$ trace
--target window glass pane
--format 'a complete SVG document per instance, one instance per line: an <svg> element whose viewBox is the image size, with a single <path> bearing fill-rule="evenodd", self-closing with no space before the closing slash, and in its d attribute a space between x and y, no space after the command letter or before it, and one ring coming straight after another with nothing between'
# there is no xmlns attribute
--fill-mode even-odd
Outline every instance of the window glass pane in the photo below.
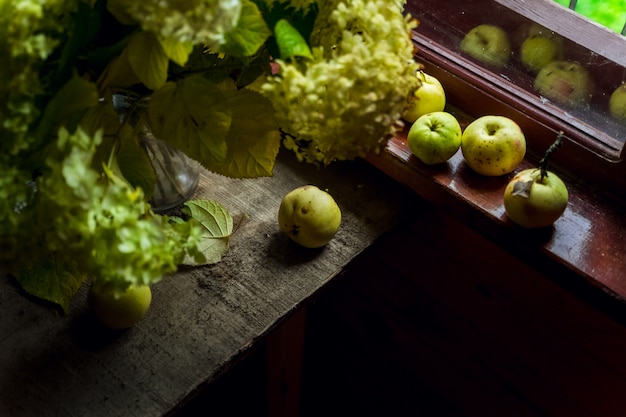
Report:
<svg viewBox="0 0 626 417"><path fill-rule="evenodd" d="M460 2L449 0L419 0L409 12L421 21L416 32L430 43L440 45L449 53L448 59L458 65L477 66L489 72L511 94L517 95L543 112L559 118L565 124L588 139L610 149L610 159L618 159L626 139L626 86L621 86L626 80L626 38L587 22L585 28L580 25L581 17L559 5L541 0L520 2L515 0L467 0Z"/></svg>

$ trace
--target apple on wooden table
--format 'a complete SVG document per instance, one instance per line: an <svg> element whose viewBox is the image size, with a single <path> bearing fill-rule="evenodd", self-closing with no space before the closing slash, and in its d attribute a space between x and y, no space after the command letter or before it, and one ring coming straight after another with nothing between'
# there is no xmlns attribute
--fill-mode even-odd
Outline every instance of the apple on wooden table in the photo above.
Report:
<svg viewBox="0 0 626 417"><path fill-rule="evenodd" d="M421 83L420 87L416 90L407 109L404 112L402 118L407 122L412 123L420 117L425 114L437 111L443 111L446 104L446 98L444 89L441 83L437 78L422 71L418 71L417 76Z"/></svg>
<svg viewBox="0 0 626 417"><path fill-rule="evenodd" d="M114 292L106 290L97 285L92 284L89 288L88 295L88 303L91 309L99 321L106 326L113 329L125 329L131 327L144 318L151 304L152 298L152 293L149 285L131 285L123 294L115 294Z"/></svg>
<svg viewBox="0 0 626 417"><path fill-rule="evenodd" d="M462 129L456 117L447 112L440 111L426 114L418 118L412 125L407 136L407 142L412 154L426 164L431 165L442 163L450 159L459 149L461 142Z"/></svg>
<svg viewBox="0 0 626 417"><path fill-rule="evenodd" d="M460 45L460 50L482 63L496 67L503 67L508 63L511 52L511 44L508 35L501 27L490 24L481 24L471 29L462 39Z"/></svg>
<svg viewBox="0 0 626 417"><path fill-rule="evenodd" d="M341 220L341 211L333 197L327 192L313 185L304 185L291 191L284 196L278 209L278 220L280 228L291 240L302 246L309 248L318 248L324 246L334 237L340 226Z"/></svg>
<svg viewBox="0 0 626 417"><path fill-rule="evenodd" d="M567 188L563 181L554 173L548 170L548 161L553 151L561 145L562 135L558 135L556 142L548 150L545 157L540 162L540 167L523 170L515 175L505 188L503 199L507 216L515 223L525 228L538 228L550 226L563 214L567 206L569 197Z"/></svg>
<svg viewBox="0 0 626 417"><path fill-rule="evenodd" d="M464 130L461 139L461 148L464 159L468 166L477 173L488 176L500 176L511 172L523 161L526 151L526 141L523 131L516 122L506 116L487 115L478 118L471 122Z"/></svg>

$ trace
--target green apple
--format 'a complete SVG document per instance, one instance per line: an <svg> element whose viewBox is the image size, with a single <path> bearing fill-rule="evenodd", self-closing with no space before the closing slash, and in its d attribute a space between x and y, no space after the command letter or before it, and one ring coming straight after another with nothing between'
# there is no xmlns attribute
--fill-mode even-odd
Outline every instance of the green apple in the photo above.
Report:
<svg viewBox="0 0 626 417"><path fill-rule="evenodd" d="M534 81L534 89L541 95L559 104L571 106L578 106L587 103L591 96L593 89L593 81L587 69L580 64L572 61L554 61L541 68Z"/></svg>
<svg viewBox="0 0 626 417"><path fill-rule="evenodd" d="M339 228L341 221L341 211L336 202L330 194L313 185L304 185L293 190L286 194L281 202L278 213L278 220L281 230L285 233L295 242L307 248L317 248L326 245L335 235Z"/></svg>
<svg viewBox="0 0 626 417"><path fill-rule="evenodd" d="M540 167L519 171L507 185L504 192L504 206L508 217L517 224L526 228L537 228L552 225L564 212L568 203L568 190L563 181L555 174L547 170L542 178Z"/></svg>
<svg viewBox="0 0 626 417"><path fill-rule="evenodd" d="M503 116L487 115L474 120L464 130L461 139L461 148L464 159L471 169L480 174L488 176L499 176L512 172L522 161L526 152L526 142L524 134L518 124L511 119Z"/></svg>
<svg viewBox="0 0 626 417"><path fill-rule="evenodd" d="M421 82L421 86L416 90L408 107L405 111L402 117L405 121L412 123L420 117L425 114L437 111L443 111L446 104L446 98L444 88L437 78L422 71L418 71L417 77Z"/></svg>
<svg viewBox="0 0 626 417"><path fill-rule="evenodd" d="M88 294L88 304L100 322L106 326L113 329L123 329L131 327L142 319L146 314L151 304L152 296L150 287L146 285L129 287L126 292L118 296L111 292L101 290L95 285L91 285Z"/></svg>
<svg viewBox="0 0 626 417"><path fill-rule="evenodd" d="M523 42L520 48L520 59L525 66L534 73L536 73L542 68L551 62L558 61L563 59L563 47L560 38L554 36L536 35L528 38Z"/></svg>
<svg viewBox="0 0 626 417"><path fill-rule="evenodd" d="M615 89L611 95L609 101L609 110L612 116L621 121L626 123L626 82Z"/></svg>
<svg viewBox="0 0 626 417"><path fill-rule="evenodd" d="M507 34L501 27L489 24L482 24L473 28L465 35L461 41L460 46L461 51L469 55L480 62L497 67L502 67L506 65L509 59L511 52L511 45Z"/></svg>
<svg viewBox="0 0 626 417"><path fill-rule="evenodd" d="M426 114L418 118L412 125L408 133L407 138L408 145L412 153L423 162L429 165L433 165L445 162L453 156L459 149L461 142L462 129L456 117L449 113L441 111Z"/></svg>

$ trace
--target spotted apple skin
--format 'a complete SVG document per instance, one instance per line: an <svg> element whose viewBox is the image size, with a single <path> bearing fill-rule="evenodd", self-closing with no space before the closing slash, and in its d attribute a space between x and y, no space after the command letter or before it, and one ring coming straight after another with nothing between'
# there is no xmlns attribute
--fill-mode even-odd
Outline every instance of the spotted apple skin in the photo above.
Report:
<svg viewBox="0 0 626 417"><path fill-rule="evenodd" d="M484 116L475 120L466 127L461 138L461 148L464 159L471 169L482 175L489 176L500 176L512 172L522 161L526 152L526 140L521 128L512 120L503 116Z"/></svg>
<svg viewBox="0 0 626 417"><path fill-rule="evenodd" d="M309 248L318 248L327 244L336 235L341 223L341 210L331 195L327 192L313 185L304 185L293 190L286 194L281 202L278 213L278 222L281 230L292 240L302 246Z"/></svg>

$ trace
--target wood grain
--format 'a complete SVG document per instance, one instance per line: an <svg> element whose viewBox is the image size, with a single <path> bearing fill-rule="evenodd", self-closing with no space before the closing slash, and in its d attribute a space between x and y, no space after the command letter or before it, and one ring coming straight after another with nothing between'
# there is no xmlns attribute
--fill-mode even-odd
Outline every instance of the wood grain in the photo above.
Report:
<svg viewBox="0 0 626 417"><path fill-rule="evenodd" d="M55 416L161 416L174 410L227 370L325 285L355 256L421 202L413 193L362 161L338 163L325 169L298 163L291 154L280 155L273 177L247 180L235 180L207 173L202 174L197 196L214 199L227 207L233 216L246 216L231 239L230 251L221 262L213 266L182 270L153 286L153 304L146 318L128 331L114 332L102 328L87 310L85 299L86 285L73 303L71 313L64 317L55 309L23 294L5 273L0 278L0 411L2 417ZM334 240L321 250L305 250L292 243L279 231L275 218L280 200L290 189L309 183L327 189L336 199L343 212L342 225Z"/></svg>

